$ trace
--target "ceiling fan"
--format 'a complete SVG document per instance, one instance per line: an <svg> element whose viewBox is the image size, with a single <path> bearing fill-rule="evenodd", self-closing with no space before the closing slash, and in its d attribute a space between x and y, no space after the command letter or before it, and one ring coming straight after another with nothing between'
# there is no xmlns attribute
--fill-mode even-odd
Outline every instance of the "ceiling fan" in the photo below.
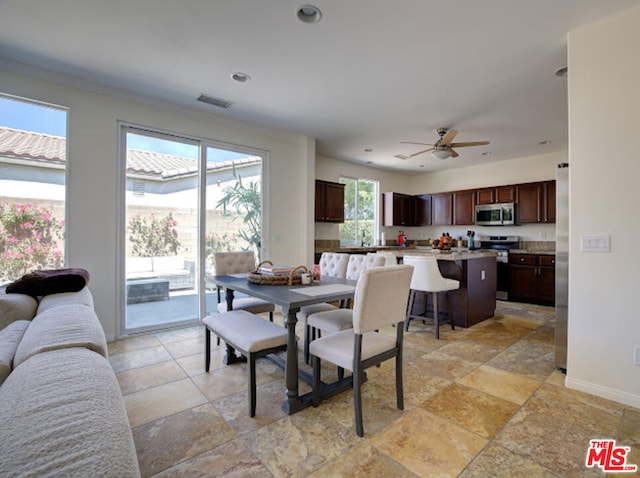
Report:
<svg viewBox="0 0 640 478"><path fill-rule="evenodd" d="M489 141L462 142L456 143L452 142L458 132L456 130L444 128L438 128L437 133L441 138L433 144L413 142L401 142L404 144L413 144L418 145L431 146L430 148L414 153L408 156L407 159L431 151L431 156L437 159L447 159L451 157L457 158L459 155L453 148L473 146L488 145Z"/></svg>

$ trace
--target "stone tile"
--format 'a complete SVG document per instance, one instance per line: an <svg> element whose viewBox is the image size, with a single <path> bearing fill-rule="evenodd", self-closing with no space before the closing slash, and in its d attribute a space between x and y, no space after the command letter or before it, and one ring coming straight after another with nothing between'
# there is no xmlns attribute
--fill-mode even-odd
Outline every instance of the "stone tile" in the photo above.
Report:
<svg viewBox="0 0 640 478"><path fill-rule="evenodd" d="M356 444L362 440L353 431L329 420L320 421L314 418L313 414L307 414L306 410L265 426L240 438L254 453L274 476L305 477L345 453Z"/></svg>
<svg viewBox="0 0 640 478"><path fill-rule="evenodd" d="M146 348L156 347L160 345L160 341L154 335L148 334L150 335L142 335L134 336L114 341L108 343L108 353L111 355L126 352L135 351Z"/></svg>
<svg viewBox="0 0 640 478"><path fill-rule="evenodd" d="M187 340L199 339L204 337L204 326L200 325L187 327L158 332L155 334L158 340L163 344L165 344Z"/></svg>
<svg viewBox="0 0 640 478"><path fill-rule="evenodd" d="M213 402L214 406L229 425L239 435L243 435L288 416L282 410L281 406L284 398L286 388L283 381L273 381L257 387L256 417L249 417L248 404L248 390L243 391L220 399Z"/></svg>
<svg viewBox="0 0 640 478"><path fill-rule="evenodd" d="M132 429L142 476L150 476L196 456L234 438L235 434L211 404L205 404L152 422Z"/></svg>
<svg viewBox="0 0 640 478"><path fill-rule="evenodd" d="M440 349L440 352L474 362L486 362L500 353L502 349L489 346L489 345L475 343L467 340L461 340L446 345Z"/></svg>
<svg viewBox="0 0 640 478"><path fill-rule="evenodd" d="M552 417L577 425L586 430L605 434L610 437L615 437L622 417L623 407L622 405L581 392L562 388L547 384L543 384L526 404L525 409Z"/></svg>
<svg viewBox="0 0 640 478"><path fill-rule="evenodd" d="M374 447L367 443L360 443L354 447L346 454L315 472L308 476L311 478L336 477L360 478L383 477L406 478L417 477L417 475Z"/></svg>
<svg viewBox="0 0 640 478"><path fill-rule="evenodd" d="M168 342L163 345L172 356L172 357L176 359L202 353L204 353L205 347L205 340L204 336L199 336L201 337L191 339L174 341Z"/></svg>
<svg viewBox="0 0 640 478"><path fill-rule="evenodd" d="M166 470L154 476L154 478L182 478L186 476L193 478L211 478L215 477L236 478L262 478L270 476L269 472L247 447L240 440L233 440L214 449Z"/></svg>
<svg viewBox="0 0 640 478"><path fill-rule="evenodd" d="M518 405L522 405L540 386L539 382L526 377L489 366L483 365L458 381L459 383L502 399L509 401Z"/></svg>
<svg viewBox="0 0 640 478"><path fill-rule="evenodd" d="M162 345L152 347L112 354L109 358L109 361L113 369L116 373L131 369L143 367L173 359L167 351Z"/></svg>
<svg viewBox="0 0 640 478"><path fill-rule="evenodd" d="M207 399L189 379L185 379L137 392L124 396L125 405L129 421L133 428L153 421L206 403Z"/></svg>
<svg viewBox="0 0 640 478"><path fill-rule="evenodd" d="M249 368L247 363L236 363L231 365L215 369L211 369L209 373L204 373L190 377L193 381L210 402L226 396L248 389L249 373ZM257 385L263 384L273 380L273 378L263 372L256 367L256 381Z"/></svg>
<svg viewBox="0 0 640 478"><path fill-rule="evenodd" d="M123 395L125 395L172 382L186 378L186 374L175 361L166 361L160 363L144 367L124 371L117 374L117 378Z"/></svg>
<svg viewBox="0 0 640 478"><path fill-rule="evenodd" d="M454 381L461 378L469 373L476 368L481 365L481 362L470 361L446 354L439 351L435 351L423 356L427 363L425 371L430 374L435 375L448 380Z"/></svg>
<svg viewBox="0 0 640 478"><path fill-rule="evenodd" d="M623 414L618 435L618 440L625 443L640 445L640 409L630 407L626 407Z"/></svg>
<svg viewBox="0 0 640 478"><path fill-rule="evenodd" d="M494 443L541 465L564 477L602 477L602 472L598 469L590 469L585 466L586 453L589 445L589 440L596 438L607 438L602 434L591 432L554 416L525 409L521 409L495 437Z"/></svg>
<svg viewBox="0 0 640 478"><path fill-rule="evenodd" d="M420 408L416 408L370 439L370 443L419 476L457 476L486 445L488 441L475 434L449 421Z"/></svg>
<svg viewBox="0 0 640 478"><path fill-rule="evenodd" d="M496 328L486 326L484 327L472 327L469 332L465 335L464 340L500 349L505 349L518 341L523 336L514 335L509 332L494 330Z"/></svg>
<svg viewBox="0 0 640 478"><path fill-rule="evenodd" d="M557 474L535 462L510 451L507 449L490 443L471 463L457 478L484 478L488 477L497 478L562 478L562 474Z"/></svg>
<svg viewBox="0 0 640 478"><path fill-rule="evenodd" d="M457 384L452 384L422 405L425 409L439 416L453 421L459 425L485 438L492 438L496 433L519 409L518 405L474 389Z"/></svg>
<svg viewBox="0 0 640 478"><path fill-rule="evenodd" d="M522 375L541 382L546 380L555 370L555 359L553 353L542 356L522 350L508 348L486 363L488 365L514 373Z"/></svg>
<svg viewBox="0 0 640 478"><path fill-rule="evenodd" d="M564 388L565 386L566 374L558 370L554 370L551 375L547 378L546 383Z"/></svg>

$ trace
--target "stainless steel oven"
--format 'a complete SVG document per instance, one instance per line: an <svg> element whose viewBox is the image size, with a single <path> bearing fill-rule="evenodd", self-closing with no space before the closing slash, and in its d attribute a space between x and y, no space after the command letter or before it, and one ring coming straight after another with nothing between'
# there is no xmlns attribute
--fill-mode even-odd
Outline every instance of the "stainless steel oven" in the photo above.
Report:
<svg viewBox="0 0 640 478"><path fill-rule="evenodd" d="M519 248L519 236L482 236L480 239L480 248L497 252L497 285L496 298L499 300L508 300L508 294L510 282L509 261L509 250Z"/></svg>

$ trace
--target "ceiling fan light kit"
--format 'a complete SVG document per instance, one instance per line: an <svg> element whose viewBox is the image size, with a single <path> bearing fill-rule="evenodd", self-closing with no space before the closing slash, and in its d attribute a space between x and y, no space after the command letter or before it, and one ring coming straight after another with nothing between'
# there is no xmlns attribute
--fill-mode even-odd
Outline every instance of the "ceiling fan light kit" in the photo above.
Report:
<svg viewBox="0 0 640 478"><path fill-rule="evenodd" d="M436 159L445 160L451 157L452 155L451 151L446 149L437 149L431 152L431 156Z"/></svg>
<svg viewBox="0 0 640 478"><path fill-rule="evenodd" d="M460 155L452 148L468 147L473 146L488 145L489 141L462 142L456 143L452 142L458 132L456 130L444 128L437 128L437 134L441 137L433 144L410 142L401 142L404 144L416 144L432 147L415 153L408 156L410 158L420 155L427 152L431 152L431 156L436 159L445 160L451 157L456 158ZM398 158L400 155L396 155Z"/></svg>

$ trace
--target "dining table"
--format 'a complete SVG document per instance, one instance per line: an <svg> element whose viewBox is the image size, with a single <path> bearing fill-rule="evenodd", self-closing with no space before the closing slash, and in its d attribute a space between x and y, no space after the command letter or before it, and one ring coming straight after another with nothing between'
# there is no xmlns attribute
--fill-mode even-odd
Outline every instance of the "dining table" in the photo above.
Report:
<svg viewBox="0 0 640 478"><path fill-rule="evenodd" d="M232 310L234 294L240 293L267 301L281 307L285 326L287 330L287 344L286 359L283 361L274 356L269 357L285 368L285 382L286 390L281 409L288 414L292 414L312 405L312 392L299 396L299 378L311 384L312 380L311 374L299 369L297 338L296 334L297 314L301 307L318 303L348 300L353 298L355 291L356 281L335 277L321 276L319 281L314 281L308 285L285 285L255 284L248 281L248 274L230 274L228 275L214 275L207 278L217 286L226 290L226 296L227 310ZM321 393L325 397L337 394L351 387L352 383L351 376L331 383L322 383Z"/></svg>

